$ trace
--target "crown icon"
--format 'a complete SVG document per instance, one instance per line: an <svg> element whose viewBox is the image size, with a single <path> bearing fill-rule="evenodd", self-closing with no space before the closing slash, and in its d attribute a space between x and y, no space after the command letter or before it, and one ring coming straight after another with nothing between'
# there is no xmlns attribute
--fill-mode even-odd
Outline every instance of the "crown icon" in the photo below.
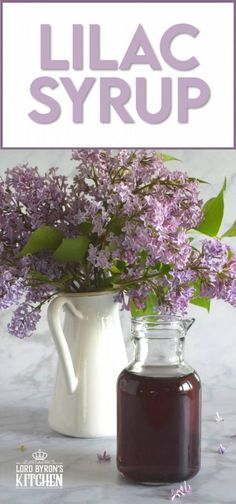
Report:
<svg viewBox="0 0 236 504"><path fill-rule="evenodd" d="M32 453L32 456L36 461L41 462L45 460L47 458L48 454L45 452L44 452L40 449L36 452Z"/></svg>

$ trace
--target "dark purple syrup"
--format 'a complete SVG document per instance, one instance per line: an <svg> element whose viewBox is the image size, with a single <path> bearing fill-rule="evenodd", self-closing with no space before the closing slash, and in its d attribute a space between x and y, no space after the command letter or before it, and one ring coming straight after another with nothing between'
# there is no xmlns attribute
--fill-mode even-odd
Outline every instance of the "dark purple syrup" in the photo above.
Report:
<svg viewBox="0 0 236 504"><path fill-rule="evenodd" d="M181 377L151 377L139 375L125 370L118 377L118 428L117 451L117 468L125 476L136 481L162 483L184 481L194 476L200 470L200 443L201 389L200 380L196 372Z"/></svg>

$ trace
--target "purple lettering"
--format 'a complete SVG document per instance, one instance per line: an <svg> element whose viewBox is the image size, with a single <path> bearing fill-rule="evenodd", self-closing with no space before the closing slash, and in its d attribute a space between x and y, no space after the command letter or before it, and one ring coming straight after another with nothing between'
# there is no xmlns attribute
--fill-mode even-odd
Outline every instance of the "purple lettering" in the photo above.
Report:
<svg viewBox="0 0 236 504"><path fill-rule="evenodd" d="M124 123L134 123L134 121L130 115L125 108L125 104L129 101L131 94L131 90L129 85L123 80L119 78L100 78L100 119L102 123L111 123L111 108L112 106ZM115 97L111 97L111 88L118 88L121 93Z"/></svg>
<svg viewBox="0 0 236 504"><path fill-rule="evenodd" d="M83 26L81 25L73 25L73 69L76 70L82 70L83 68Z"/></svg>
<svg viewBox="0 0 236 504"><path fill-rule="evenodd" d="M146 123L153 124L158 124L165 121L169 116L171 112L172 104L172 99L171 78L161 78L161 107L159 111L154 113L148 112L147 107L147 82L145 78L136 78L136 108L139 115Z"/></svg>
<svg viewBox="0 0 236 504"><path fill-rule="evenodd" d="M124 57L120 65L120 70L129 70L133 64L148 64L154 70L162 70L161 66L156 56L151 44L143 27L139 25L133 37ZM144 53L145 54L139 55L138 53L141 47Z"/></svg>
<svg viewBox="0 0 236 504"><path fill-rule="evenodd" d="M210 97L210 89L206 82L199 78L178 78L178 123L188 123L188 113L189 109L195 109L203 107L208 101ZM199 95L195 98L189 98L189 88L195 88L199 90Z"/></svg>
<svg viewBox="0 0 236 504"><path fill-rule="evenodd" d="M90 25L90 68L93 70L117 70L118 66L118 62L115 60L102 60L100 57L100 26L98 25Z"/></svg>
<svg viewBox="0 0 236 504"><path fill-rule="evenodd" d="M183 35L183 34L188 35L192 37L196 37L199 33L198 29L192 25L188 24L176 24L168 29L163 35L160 44L160 50L163 58L169 66L177 70L185 71L187 70L191 70L197 67L199 64L198 60L194 56L186 60L181 60L176 58L172 53L171 48L171 44L173 40L176 36Z"/></svg>
<svg viewBox="0 0 236 504"><path fill-rule="evenodd" d="M67 92L67 93L71 100L73 105L73 123L83 123L83 107L84 103L96 80L95 78L85 78L82 84L78 90L76 88L70 78L60 78L62 83Z"/></svg>
<svg viewBox="0 0 236 504"><path fill-rule="evenodd" d="M57 101L51 97L41 92L43 87L47 87L51 89L54 89L58 87L58 83L55 79L48 77L40 77L35 79L31 84L30 90L32 97L50 109L48 113L40 113L34 110L29 113L29 117L35 122L41 124L49 124L55 122L59 117L61 113L61 108Z"/></svg>
<svg viewBox="0 0 236 504"><path fill-rule="evenodd" d="M69 68L69 62L66 60L52 60L51 53L51 26L49 25L41 25L41 68L44 70L68 70Z"/></svg>

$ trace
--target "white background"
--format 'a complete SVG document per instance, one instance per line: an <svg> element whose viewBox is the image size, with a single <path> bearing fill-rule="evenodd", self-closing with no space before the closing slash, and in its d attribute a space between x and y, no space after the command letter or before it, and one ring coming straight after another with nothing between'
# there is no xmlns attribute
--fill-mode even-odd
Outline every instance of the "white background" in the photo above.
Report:
<svg viewBox="0 0 236 504"><path fill-rule="evenodd" d="M106 146L119 147L126 146L201 147L233 147L233 4L225 3L178 3L94 4L90 3L66 4L34 3L8 3L3 5L4 19L4 48L3 138L3 147L47 147ZM50 125L38 125L28 117L28 113L35 109L43 113L49 111L46 107L38 103L31 97L29 88L32 81L43 74L58 79L63 76L70 77L78 88L85 77L92 76L98 78L85 103L84 116L84 125L73 124L71 101L61 84L53 91L47 92L61 103L62 112L60 118ZM162 71L153 71L146 65L135 65L128 71L112 71L101 72L88 70L88 24L101 24L101 56L105 59L117 59L120 63L137 28L141 22L151 42L163 69ZM72 47L72 23L85 25L85 71L40 71L40 24L51 24L53 33L52 54L55 59L71 59ZM102 76L120 77L127 81L132 89L132 96L126 108L135 120L135 124L123 124L120 118L113 111L111 124L101 124L99 116L99 80ZM160 125L148 125L139 118L135 109L135 92L134 83L137 76L147 77L148 83L148 94L147 101L149 112L159 111L161 102L160 85L160 77L171 77L173 81L173 104L171 117ZM207 105L200 109L190 111L188 124L177 124L177 78L181 77L199 77L207 82L211 89L211 98ZM189 72L182 72L171 69L161 58L159 48L160 39L165 30L177 23L191 23L201 31L196 39L188 36L177 37L172 44L174 54L182 59L189 58L194 55L200 61L200 66Z"/></svg>

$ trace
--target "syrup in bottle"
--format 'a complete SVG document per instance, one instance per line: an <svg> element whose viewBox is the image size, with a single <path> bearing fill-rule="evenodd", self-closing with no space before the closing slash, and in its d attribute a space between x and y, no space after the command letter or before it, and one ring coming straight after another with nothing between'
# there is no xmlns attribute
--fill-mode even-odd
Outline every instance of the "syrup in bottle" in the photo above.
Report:
<svg viewBox="0 0 236 504"><path fill-rule="evenodd" d="M200 380L197 374L189 365L184 362L183 351L185 334L194 321L175 317L159 319L155 316L148 316L134 319L132 323L132 331L136 348L134 361L119 374L117 386L118 403L117 462L118 470L126 477L138 482L159 484L183 481L192 477L200 470L201 402L201 389Z"/></svg>

